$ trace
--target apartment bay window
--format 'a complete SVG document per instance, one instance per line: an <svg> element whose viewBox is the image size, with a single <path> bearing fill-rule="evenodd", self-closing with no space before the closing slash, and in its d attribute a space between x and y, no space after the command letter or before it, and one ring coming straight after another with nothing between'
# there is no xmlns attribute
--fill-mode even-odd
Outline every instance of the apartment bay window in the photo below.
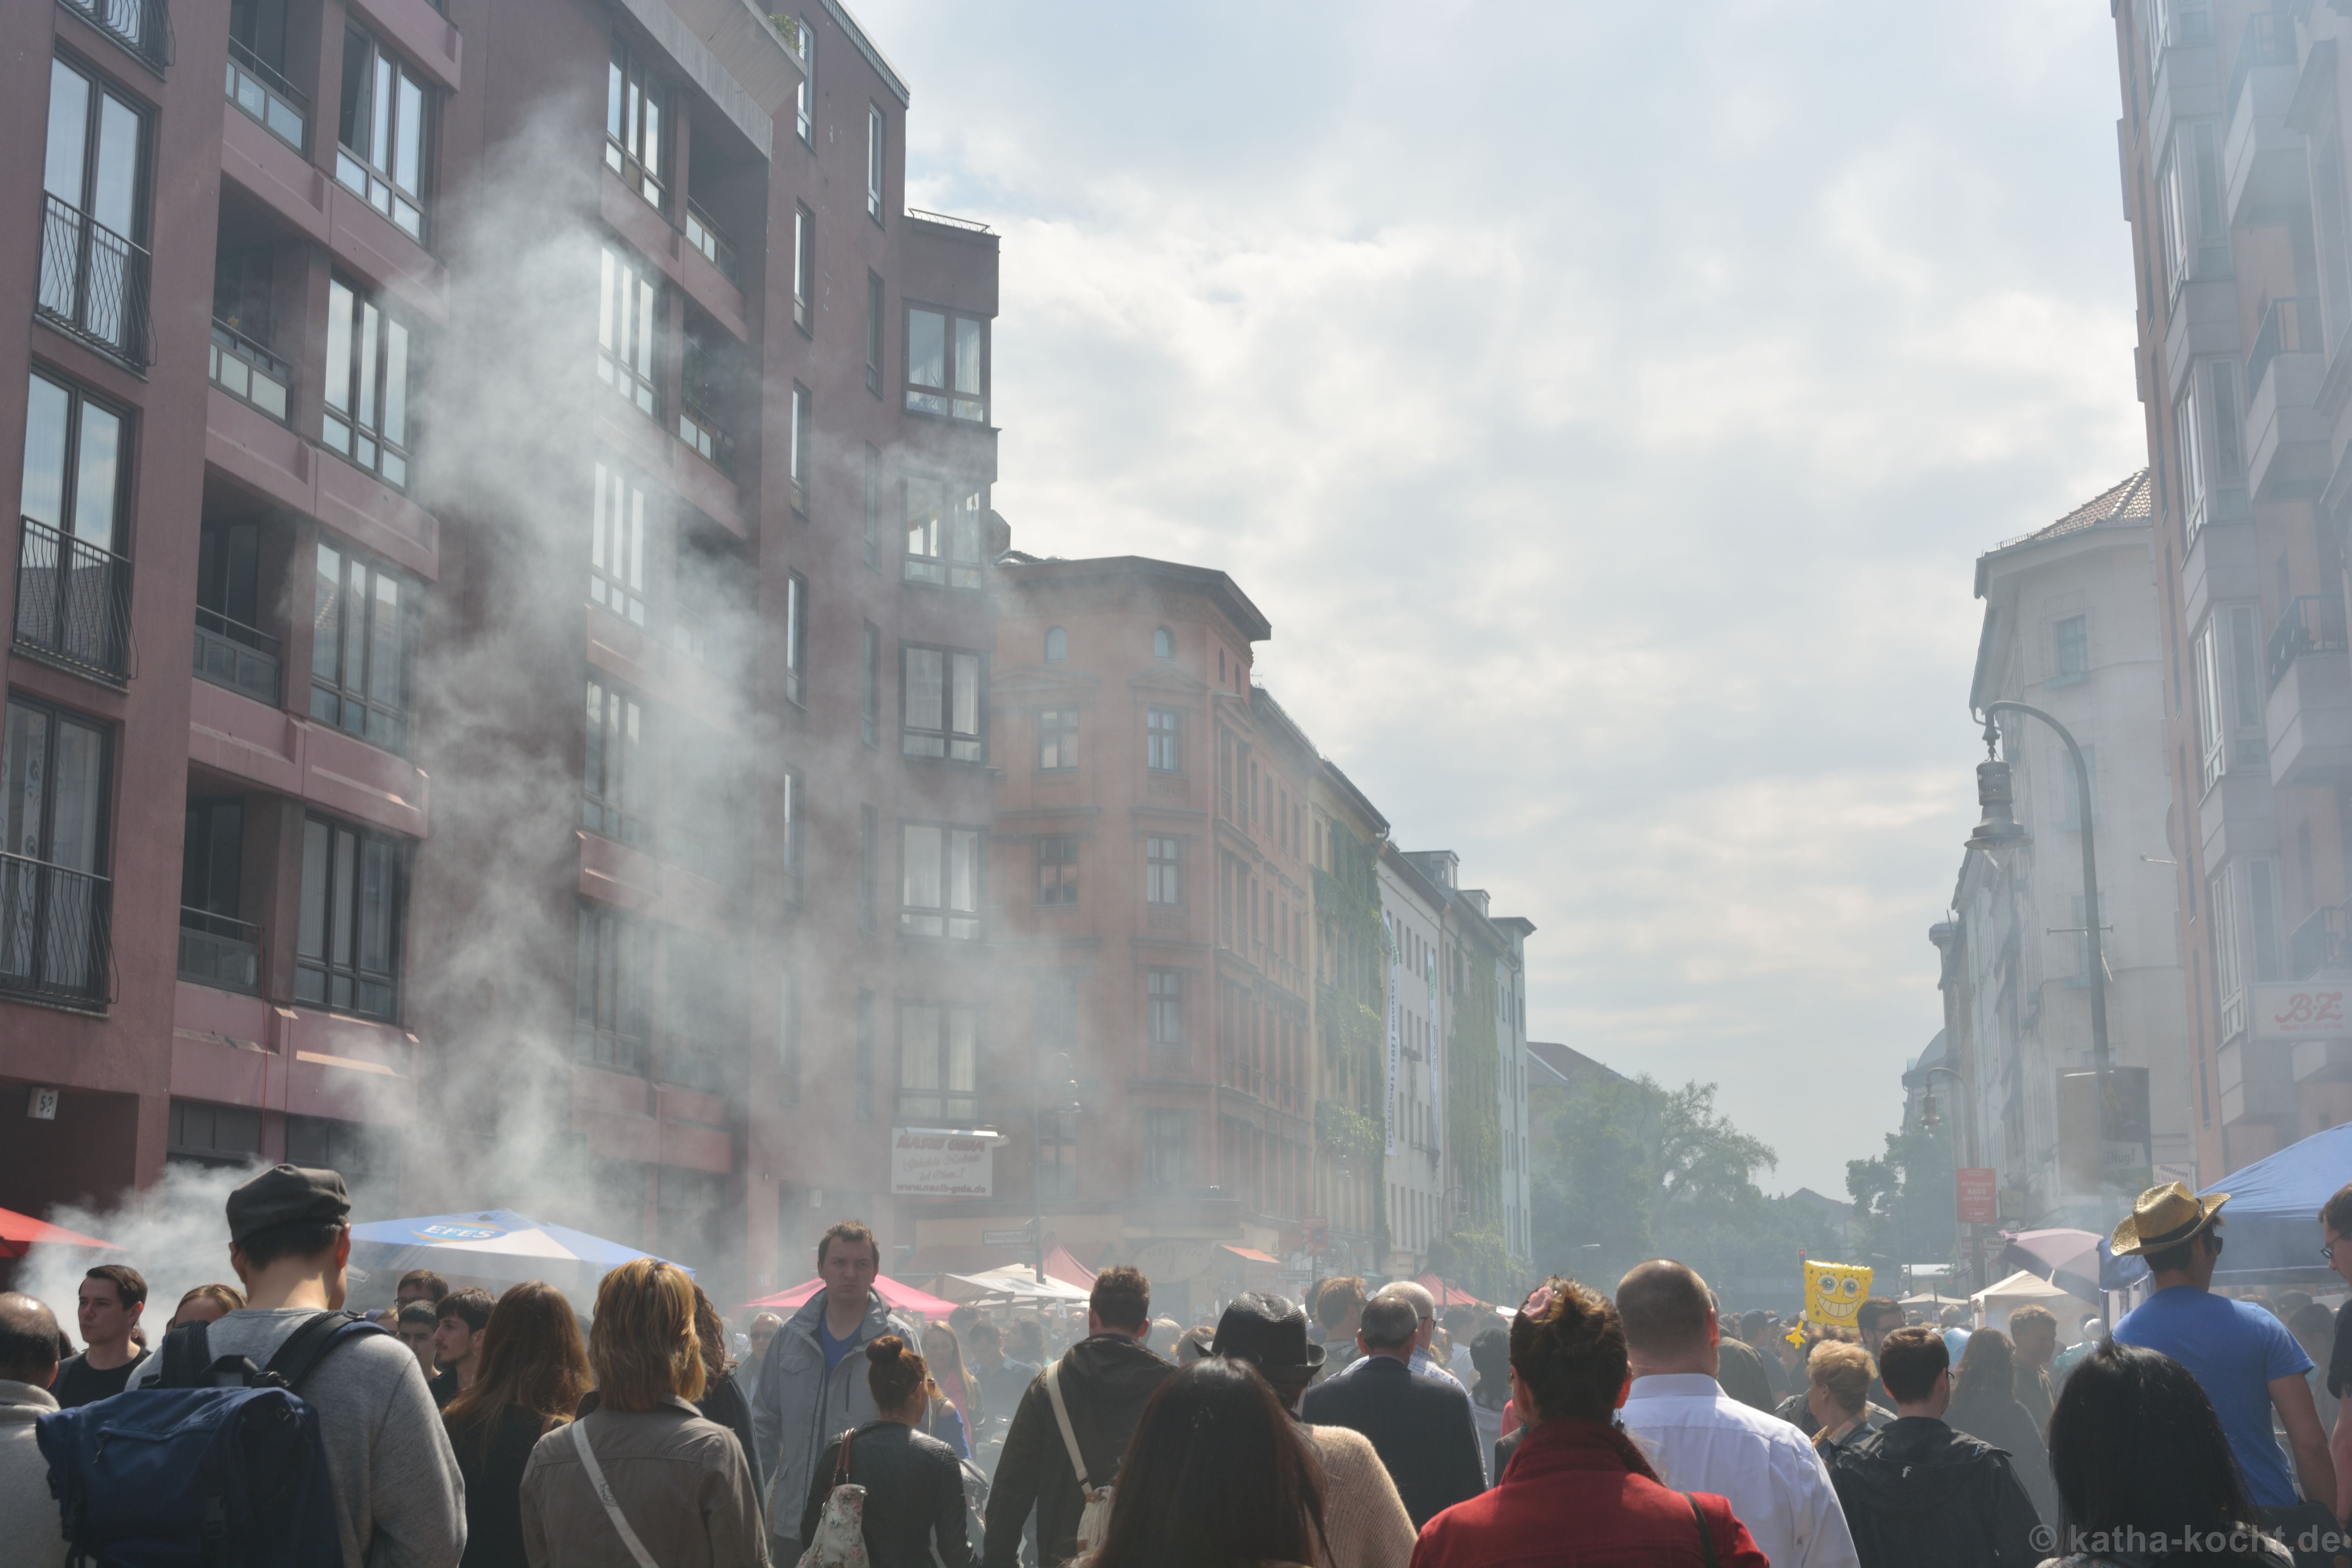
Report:
<svg viewBox="0 0 2352 1568"><path fill-rule="evenodd" d="M1173 837L1150 836L1145 840L1147 858L1146 895L1149 904L1172 906L1182 903L1181 870L1182 849L1181 839Z"/></svg>
<svg viewBox="0 0 2352 1568"><path fill-rule="evenodd" d="M2178 125L2158 171L2157 193L2168 287L2175 290L2190 277L2228 270L2229 258L2220 159L2221 128L2212 121Z"/></svg>
<svg viewBox="0 0 2352 1568"><path fill-rule="evenodd" d="M318 816L304 820L299 914L297 935L295 998L300 1003L384 1020L395 1018L404 851L399 840Z"/></svg>
<svg viewBox="0 0 2352 1568"><path fill-rule="evenodd" d="M979 652L902 644L902 755L977 763L984 760L983 710L984 660Z"/></svg>
<svg viewBox="0 0 2352 1568"><path fill-rule="evenodd" d="M2248 1028L2249 985L2286 978L2275 861L2266 858L2242 858L2231 861L2211 878L2210 890L2214 926L2215 990L2225 1041Z"/></svg>
<svg viewBox="0 0 2352 1568"><path fill-rule="evenodd" d="M787 469L790 502L793 511L805 517L809 509L808 492L814 452L812 393L796 383L791 387L789 411L790 423Z"/></svg>
<svg viewBox="0 0 2352 1568"><path fill-rule="evenodd" d="M414 239L424 240L427 173L431 153L431 92L409 67L383 50L365 30L346 22L335 177Z"/></svg>
<svg viewBox="0 0 2352 1568"><path fill-rule="evenodd" d="M869 216L877 224L882 222L886 161L886 122L880 107L869 104L866 168L866 201Z"/></svg>
<svg viewBox="0 0 2352 1568"><path fill-rule="evenodd" d="M412 336L409 329L357 286L338 278L331 280L323 380L322 444L395 486L407 484L410 458L406 414L412 393Z"/></svg>
<svg viewBox="0 0 2352 1568"><path fill-rule="evenodd" d="M412 658L417 636L418 591L411 582L322 539L316 548L310 718L344 729L390 751L404 745Z"/></svg>
<svg viewBox="0 0 2352 1568"><path fill-rule="evenodd" d="M594 495L588 600L640 626L646 625L646 494L643 486L616 464L600 460L593 465Z"/></svg>
<svg viewBox="0 0 2352 1568"><path fill-rule="evenodd" d="M44 320L121 360L142 365L148 362L150 262L146 236L148 121L131 101L60 58L52 58L44 168L45 198L37 311Z"/></svg>
<svg viewBox="0 0 2352 1568"><path fill-rule="evenodd" d="M982 584L982 565L986 506L984 492L977 488L941 479L910 475L905 480L906 517L906 550L903 573L905 581L963 588L979 588Z"/></svg>
<svg viewBox="0 0 2352 1568"><path fill-rule="evenodd" d="M645 841L651 792L644 750L646 718L643 703L600 675L591 675L586 683L585 739L583 774L583 824L591 831L632 845Z"/></svg>
<svg viewBox="0 0 2352 1568"><path fill-rule="evenodd" d="M981 858L983 836L979 827L908 821L901 825L902 878L901 932L912 935L976 941L981 936L980 902L982 885Z"/></svg>
<svg viewBox="0 0 2352 1568"><path fill-rule="evenodd" d="M783 635L784 669L784 694L787 701L796 706L804 705L807 673L807 652L808 586L806 577L796 572L787 574Z"/></svg>
<svg viewBox="0 0 2352 1568"><path fill-rule="evenodd" d="M71 1003L103 1003L110 996L110 898L106 827L110 793L110 736L100 725L36 700L10 694L0 728L0 990Z"/></svg>
<svg viewBox="0 0 2352 1568"><path fill-rule="evenodd" d="M2231 358L2212 357L2195 362L2177 406L2180 479L2189 537L2193 540L2207 522L2246 515L2243 438L2235 362Z"/></svg>
<svg viewBox="0 0 2352 1568"><path fill-rule="evenodd" d="M911 307L907 311L907 373L906 406L908 410L980 423L986 423L986 322L980 318L932 309Z"/></svg>
<svg viewBox="0 0 2352 1568"><path fill-rule="evenodd" d="M655 415L658 399L655 347L660 322L661 294L653 268L608 242L601 249L597 372L599 379L649 416Z"/></svg>
<svg viewBox="0 0 2352 1568"><path fill-rule="evenodd" d="M1078 838L1072 835L1045 835L1036 839L1037 879L1037 903L1042 906L1075 906L1078 900Z"/></svg>
<svg viewBox="0 0 2352 1568"><path fill-rule="evenodd" d="M2196 635L2193 655L2203 787L2210 789L2225 772L2265 769L2268 762L2263 657L2254 605L2216 605Z"/></svg>
<svg viewBox="0 0 2352 1568"><path fill-rule="evenodd" d="M663 155L664 114L667 89L637 56L616 38L613 44L608 76L605 159L607 165L656 210L664 209Z"/></svg>
<svg viewBox="0 0 2352 1568"><path fill-rule="evenodd" d="M117 679L127 674L130 640L130 563L125 554L126 480L130 470L127 417L72 384L37 373L29 378L23 477L20 494L21 537L14 637L16 646L82 671Z"/></svg>
<svg viewBox="0 0 2352 1568"><path fill-rule="evenodd" d="M979 1101L977 1088L978 1012L974 1007L901 1001L898 1007L899 1040L899 1088L897 1119L899 1122L969 1126L978 1121Z"/></svg>
<svg viewBox="0 0 2352 1568"><path fill-rule="evenodd" d="M654 956L653 935L644 925L611 910L583 903L577 908L575 941L575 989L574 1056L583 1060L633 1074L646 1069L650 1032L650 980Z"/></svg>
<svg viewBox="0 0 2352 1568"><path fill-rule="evenodd" d="M1076 708L1058 708L1041 710L1037 721L1038 757L1036 765L1039 772L1059 772L1075 771L1078 765L1077 742L1079 714Z"/></svg>
<svg viewBox="0 0 2352 1568"><path fill-rule="evenodd" d="M1181 773L1182 769L1182 715L1178 710L1150 708L1147 711L1147 765L1150 772Z"/></svg>
<svg viewBox="0 0 2352 1568"><path fill-rule="evenodd" d="M814 262L814 220L809 207L796 204L793 216L793 316L794 325L805 334L813 332L813 302Z"/></svg>

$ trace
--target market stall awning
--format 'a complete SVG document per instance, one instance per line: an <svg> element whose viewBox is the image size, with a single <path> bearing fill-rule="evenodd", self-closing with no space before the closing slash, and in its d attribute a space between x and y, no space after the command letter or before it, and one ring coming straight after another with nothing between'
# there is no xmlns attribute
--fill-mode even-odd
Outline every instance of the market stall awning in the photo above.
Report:
<svg viewBox="0 0 2352 1568"><path fill-rule="evenodd" d="M2331 1195L2352 1180L2352 1121L2312 1135L2205 1187L2205 1194L2228 1193L2232 1200L2220 1212L2227 1247L2215 1273L2220 1282L2250 1282L2269 1276L2315 1274L2324 1270L2317 1212Z"/></svg>
<svg viewBox="0 0 2352 1568"><path fill-rule="evenodd" d="M877 1276L873 1288L889 1307L935 1321L944 1321L958 1304L905 1284L887 1276ZM768 1309L785 1313L802 1307L824 1288L822 1279L813 1279L789 1289L743 1304L737 1311Z"/></svg>
<svg viewBox="0 0 2352 1568"><path fill-rule="evenodd" d="M961 1301L1003 1300L1032 1304L1066 1304L1088 1301L1089 1292L1048 1275L1043 1282L1037 1281L1034 1270L1024 1266L1014 1265L969 1275L942 1275L941 1291Z"/></svg>
<svg viewBox="0 0 2352 1568"><path fill-rule="evenodd" d="M1221 1250L1247 1263L1281 1267L1279 1259L1256 1249L1232 1244L1220 1244Z"/></svg>
<svg viewBox="0 0 2352 1568"><path fill-rule="evenodd" d="M15 1211L0 1208L0 1257L23 1258L35 1244L105 1250L120 1250L113 1244L84 1235Z"/></svg>
<svg viewBox="0 0 2352 1568"><path fill-rule="evenodd" d="M2146 1265L2137 1258L2116 1258L2105 1247L2105 1237L2093 1231L2067 1227L2008 1233L2000 1261L2011 1268L2029 1272L2092 1304L2102 1304L2105 1289L2121 1289L2147 1275Z"/></svg>
<svg viewBox="0 0 2352 1568"><path fill-rule="evenodd" d="M1436 1301L1441 1311L1453 1306L1468 1306L1492 1310L1493 1304L1486 1301L1459 1286L1444 1280L1433 1271L1418 1277L1414 1282L1428 1289Z"/></svg>
<svg viewBox="0 0 2352 1568"><path fill-rule="evenodd" d="M639 1249L504 1208L372 1222L351 1227L352 1261L369 1269L394 1273L422 1267L447 1276L508 1282L543 1279L569 1292L592 1291L605 1273L624 1263L651 1255ZM692 1275L689 1265L677 1264Z"/></svg>

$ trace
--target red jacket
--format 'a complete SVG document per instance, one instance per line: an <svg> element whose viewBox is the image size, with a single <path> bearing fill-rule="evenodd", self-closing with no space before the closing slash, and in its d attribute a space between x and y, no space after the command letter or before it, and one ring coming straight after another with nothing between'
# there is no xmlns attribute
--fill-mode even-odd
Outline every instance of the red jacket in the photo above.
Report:
<svg viewBox="0 0 2352 1568"><path fill-rule="evenodd" d="M1690 1499L1661 1483L1628 1437L1601 1422L1568 1418L1543 1422L1526 1434L1498 1486L1433 1516L1421 1531L1411 1568L1700 1568L1706 1562ZM1769 1568L1768 1560L1721 1496L1693 1493L1706 1519L1718 1568Z"/></svg>

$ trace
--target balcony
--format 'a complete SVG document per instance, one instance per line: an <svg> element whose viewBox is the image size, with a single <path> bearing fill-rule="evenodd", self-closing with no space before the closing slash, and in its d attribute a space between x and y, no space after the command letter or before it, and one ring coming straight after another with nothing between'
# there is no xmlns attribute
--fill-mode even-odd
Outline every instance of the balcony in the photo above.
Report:
<svg viewBox="0 0 2352 1568"><path fill-rule="evenodd" d="M184 907L181 907L177 969L179 980L247 994L259 994L260 927L208 911Z"/></svg>
<svg viewBox="0 0 2352 1568"><path fill-rule="evenodd" d="M37 313L57 327L136 369L150 363L149 279L149 252L52 194L47 196Z"/></svg>
<svg viewBox="0 0 2352 1568"><path fill-rule="evenodd" d="M199 605L195 613L194 671L198 678L238 692L274 708L280 704L280 646L278 640L265 632Z"/></svg>
<svg viewBox="0 0 2352 1568"><path fill-rule="evenodd" d="M65 8L108 35L141 61L160 73L172 61L172 38L168 13L164 0L59 0Z"/></svg>
<svg viewBox="0 0 2352 1568"><path fill-rule="evenodd" d="M111 999L110 882L108 879L0 851L0 992L82 1006L101 1005Z"/></svg>
<svg viewBox="0 0 2352 1568"><path fill-rule="evenodd" d="M700 207L688 198L684 232L687 243L703 254L730 282L738 280L738 262L734 245L709 219Z"/></svg>
<svg viewBox="0 0 2352 1568"><path fill-rule="evenodd" d="M261 346L216 320L212 323L208 374L213 384L249 404L282 424L287 422L292 367Z"/></svg>
<svg viewBox="0 0 2352 1568"><path fill-rule="evenodd" d="M2285 123L2299 73L2292 20L2280 12L2260 12L2247 17L2228 89L2222 160L2227 221L2234 227L2246 227L2285 221L2309 205L2304 137Z"/></svg>
<svg viewBox="0 0 2352 1568"><path fill-rule="evenodd" d="M127 676L130 633L130 563L126 558L24 517L14 641L22 649L118 684Z"/></svg>
<svg viewBox="0 0 2352 1568"><path fill-rule="evenodd" d="M309 100L236 38L229 38L226 86L227 100L296 151L305 153Z"/></svg>
<svg viewBox="0 0 2352 1568"><path fill-rule="evenodd" d="M730 478L734 474L735 442L719 425L715 419L690 402L682 402L677 432L679 439Z"/></svg>
<svg viewBox="0 0 2352 1568"><path fill-rule="evenodd" d="M2279 787L2306 787L2352 782L2352 655L2347 655L2343 604L2332 596L2304 596L2291 602L2270 642L2268 664L2273 683L2265 711L2272 776Z"/></svg>
<svg viewBox="0 0 2352 1568"><path fill-rule="evenodd" d="M2328 425L2314 405L2325 373L2317 300L2305 296L2271 300L2246 365L2250 395L2246 422L2249 485L2254 500L2265 503L2309 498L2315 495L2329 475Z"/></svg>
<svg viewBox="0 0 2352 1568"><path fill-rule="evenodd" d="M2289 942L2290 981L2305 981L2319 973L2352 968L2352 944L2347 944L2347 912L2345 906L2339 905L2317 908L2292 932Z"/></svg>

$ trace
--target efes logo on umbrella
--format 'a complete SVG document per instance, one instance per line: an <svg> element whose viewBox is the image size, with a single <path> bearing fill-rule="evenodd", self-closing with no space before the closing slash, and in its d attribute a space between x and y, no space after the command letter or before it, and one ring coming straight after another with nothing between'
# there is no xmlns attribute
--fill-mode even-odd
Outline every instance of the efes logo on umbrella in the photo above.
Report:
<svg viewBox="0 0 2352 1568"><path fill-rule="evenodd" d="M1805 1321L1817 1325L1854 1328L1860 1303L1869 1296L1873 1272L1869 1267L1812 1262L1805 1262Z"/></svg>
<svg viewBox="0 0 2352 1568"><path fill-rule="evenodd" d="M421 1239L432 1243L446 1243L488 1240L508 1234L503 1226L479 1222L457 1223L437 1222L424 1226L414 1233Z"/></svg>

